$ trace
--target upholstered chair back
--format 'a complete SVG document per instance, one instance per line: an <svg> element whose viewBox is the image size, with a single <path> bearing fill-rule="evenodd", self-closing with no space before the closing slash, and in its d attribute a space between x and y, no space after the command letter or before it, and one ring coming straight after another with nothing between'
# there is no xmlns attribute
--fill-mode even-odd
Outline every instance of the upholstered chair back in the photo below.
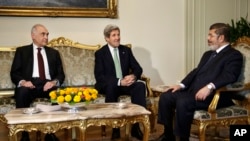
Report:
<svg viewBox="0 0 250 141"><path fill-rule="evenodd" d="M48 46L52 47L59 51L62 61L65 74L65 80L62 86L88 86L93 85L95 84L94 69L94 55L95 51L101 47L100 45L90 46L92 45L86 45L78 43L76 43L70 40L63 37L59 37L59 38L54 39L49 42Z"/></svg>
<svg viewBox="0 0 250 141"><path fill-rule="evenodd" d="M0 90L5 90L14 89L15 87L15 86L12 82L10 76L10 72L12 63L15 53L15 48L4 48L6 47L2 48L1 46L0 51L0 80L1 80L0 83Z"/></svg>
<svg viewBox="0 0 250 141"><path fill-rule="evenodd" d="M239 78L238 82L241 82L243 84L249 83L250 81L250 66L249 68L250 64L250 38L244 37L242 38L240 38L238 42L234 45L234 48L238 50L242 53L244 60L242 71L242 73L240 77Z"/></svg>

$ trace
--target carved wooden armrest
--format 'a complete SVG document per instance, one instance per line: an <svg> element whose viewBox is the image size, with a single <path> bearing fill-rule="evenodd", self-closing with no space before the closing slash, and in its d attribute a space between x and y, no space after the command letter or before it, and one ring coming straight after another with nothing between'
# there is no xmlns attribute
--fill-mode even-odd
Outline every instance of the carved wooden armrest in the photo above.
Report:
<svg viewBox="0 0 250 141"><path fill-rule="evenodd" d="M150 78L142 74L141 78L140 79L145 82L147 93L147 97L153 97L153 93L150 86Z"/></svg>
<svg viewBox="0 0 250 141"><path fill-rule="evenodd" d="M234 88L230 87L230 88L227 87L223 87L217 90L216 91L212 100L208 108L208 112L212 114L213 115L215 115L217 106L220 96L220 94L228 92L230 92L234 91L238 93L238 92L245 91L249 90L250 93L250 83L246 83L248 84L245 84L241 87ZM243 101L248 103L249 105L250 103L249 104L250 100L250 95L249 93L246 97L245 96Z"/></svg>

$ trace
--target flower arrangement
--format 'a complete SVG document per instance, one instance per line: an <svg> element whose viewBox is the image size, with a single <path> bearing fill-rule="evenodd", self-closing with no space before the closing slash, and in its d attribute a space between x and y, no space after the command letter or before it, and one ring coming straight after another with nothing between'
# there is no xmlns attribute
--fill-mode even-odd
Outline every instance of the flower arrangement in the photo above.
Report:
<svg viewBox="0 0 250 141"><path fill-rule="evenodd" d="M61 89L59 88L56 90L50 92L49 95L52 103L62 103L66 102L71 105L82 102L88 103L96 99L98 94L98 91L96 89L88 87L69 87L67 88Z"/></svg>

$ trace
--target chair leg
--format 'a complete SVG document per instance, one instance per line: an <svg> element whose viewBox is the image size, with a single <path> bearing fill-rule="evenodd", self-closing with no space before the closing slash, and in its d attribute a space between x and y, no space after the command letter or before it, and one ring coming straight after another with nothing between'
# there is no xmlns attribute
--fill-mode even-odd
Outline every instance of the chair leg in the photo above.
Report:
<svg viewBox="0 0 250 141"><path fill-rule="evenodd" d="M102 125L101 128L102 131L101 132L102 137L106 137L106 126L104 125Z"/></svg>
<svg viewBox="0 0 250 141"><path fill-rule="evenodd" d="M205 136L206 126L204 125L200 125L199 128L199 141L205 141Z"/></svg>
<svg viewBox="0 0 250 141"><path fill-rule="evenodd" d="M151 133L155 132L156 131L155 126L157 113L156 115L156 109L154 105L152 104L150 105L148 105L147 108L151 113L149 117L150 123L150 129Z"/></svg>
<svg viewBox="0 0 250 141"><path fill-rule="evenodd" d="M36 133L36 141L41 141L41 133L42 132L38 131Z"/></svg>

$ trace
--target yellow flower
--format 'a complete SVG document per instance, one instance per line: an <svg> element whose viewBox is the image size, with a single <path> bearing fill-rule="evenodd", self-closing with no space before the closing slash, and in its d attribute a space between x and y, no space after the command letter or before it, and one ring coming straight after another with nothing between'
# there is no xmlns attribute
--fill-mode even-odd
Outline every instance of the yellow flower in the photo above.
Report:
<svg viewBox="0 0 250 141"><path fill-rule="evenodd" d="M60 90L59 93L60 95L64 95L65 93L65 91L64 90Z"/></svg>
<svg viewBox="0 0 250 141"><path fill-rule="evenodd" d="M91 96L89 95L85 95L85 99L86 101L90 101L91 100Z"/></svg>
<svg viewBox="0 0 250 141"><path fill-rule="evenodd" d="M66 102L70 102L72 99L71 94L70 96L69 94L65 96L65 100Z"/></svg>
<svg viewBox="0 0 250 141"><path fill-rule="evenodd" d="M95 89L91 89L91 93L97 95L98 93L99 92Z"/></svg>
<svg viewBox="0 0 250 141"><path fill-rule="evenodd" d="M49 96L50 96L52 100L54 100L58 97L57 96L55 91L51 91L49 94Z"/></svg>
<svg viewBox="0 0 250 141"><path fill-rule="evenodd" d="M73 101L76 102L76 103L81 101L81 97L79 95L75 95Z"/></svg>
<svg viewBox="0 0 250 141"><path fill-rule="evenodd" d="M92 99L96 99L97 97L97 92L96 94L92 94Z"/></svg>
<svg viewBox="0 0 250 141"><path fill-rule="evenodd" d="M81 96L83 94L82 91L80 91L76 94L79 96Z"/></svg>
<svg viewBox="0 0 250 141"><path fill-rule="evenodd" d="M55 90L50 92L49 94L51 101L51 102L55 102L60 103L67 102L71 104L82 102L89 102L95 100L97 98L98 92L96 89L87 87L67 87L69 88L59 89Z"/></svg>
<svg viewBox="0 0 250 141"><path fill-rule="evenodd" d="M66 88L65 93L66 94L68 95L71 94L72 90L71 88Z"/></svg>
<svg viewBox="0 0 250 141"><path fill-rule="evenodd" d="M57 99L58 104L59 103L63 103L64 101L64 96L58 96Z"/></svg>

